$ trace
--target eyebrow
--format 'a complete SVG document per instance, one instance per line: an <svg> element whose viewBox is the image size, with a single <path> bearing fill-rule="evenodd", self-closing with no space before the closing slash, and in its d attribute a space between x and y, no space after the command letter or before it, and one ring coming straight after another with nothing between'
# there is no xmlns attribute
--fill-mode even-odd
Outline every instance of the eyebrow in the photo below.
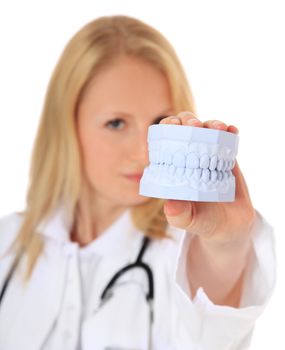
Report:
<svg viewBox="0 0 285 350"><path fill-rule="evenodd" d="M115 114L123 116L130 118L133 118L134 116L134 115L121 111L112 111L110 112L104 113L104 115L110 115ZM170 114L171 110L172 112L171 108L169 108L160 113L158 113L153 117L156 118L158 116L164 116Z"/></svg>

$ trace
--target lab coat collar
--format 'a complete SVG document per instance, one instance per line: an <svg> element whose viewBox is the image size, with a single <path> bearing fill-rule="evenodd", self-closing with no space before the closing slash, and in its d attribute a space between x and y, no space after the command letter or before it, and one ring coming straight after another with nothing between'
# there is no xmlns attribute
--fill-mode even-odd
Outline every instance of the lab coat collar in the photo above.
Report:
<svg viewBox="0 0 285 350"><path fill-rule="evenodd" d="M134 250L133 244L140 240L143 235L133 224L131 216L130 209L128 209L118 218L103 232L92 242L86 246L80 249L81 254L85 254L88 255L93 252L102 256L109 256L119 252L125 253Z"/></svg>
<svg viewBox="0 0 285 350"><path fill-rule="evenodd" d="M49 217L41 221L37 228L37 232L42 235L48 238L54 239L56 241L60 243L65 243L71 240L70 239L69 233L71 229L71 222L67 218L66 214L63 207L59 206Z"/></svg>
<svg viewBox="0 0 285 350"><path fill-rule="evenodd" d="M131 249L132 242L140 240L143 235L134 225L132 221L130 209L126 209L113 223L92 242L86 246L80 248L81 254L89 254L94 252L102 256L110 255L119 251L126 251L126 249ZM41 234L48 238L56 241L60 244L66 244L71 243L70 239L71 223L67 218L63 207L59 207L49 218L41 222L37 230ZM73 242L72 244L78 244Z"/></svg>

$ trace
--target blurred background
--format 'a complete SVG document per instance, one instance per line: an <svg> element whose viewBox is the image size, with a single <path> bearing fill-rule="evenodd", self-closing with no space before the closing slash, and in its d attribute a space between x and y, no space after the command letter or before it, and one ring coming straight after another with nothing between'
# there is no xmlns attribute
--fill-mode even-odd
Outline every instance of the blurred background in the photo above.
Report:
<svg viewBox="0 0 285 350"><path fill-rule="evenodd" d="M269 349L280 350L285 349L284 331L280 316L285 312L285 253L285 244L283 216L285 192L283 182L285 156L284 140L285 92L285 47L284 43L285 23L284 1L224 0L153 1L107 0L102 1L76 0L51 0L47 1L25 0L0 1L0 210L0 216L24 209L30 156L48 82L54 67L64 47L71 36L90 20L103 15L124 14L139 18L160 30L174 46L185 68L195 97L198 115L201 120L219 119L240 129L240 142L238 160L247 181L254 205L276 229L276 245L278 260L278 280L276 289L268 307L256 324L251 350Z"/></svg>

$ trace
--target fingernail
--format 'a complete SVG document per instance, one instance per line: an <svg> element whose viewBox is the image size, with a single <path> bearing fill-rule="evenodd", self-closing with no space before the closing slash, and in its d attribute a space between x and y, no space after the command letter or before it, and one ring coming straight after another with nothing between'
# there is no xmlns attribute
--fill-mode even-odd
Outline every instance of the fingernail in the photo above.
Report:
<svg viewBox="0 0 285 350"><path fill-rule="evenodd" d="M236 126L232 125L231 125L227 128L230 129L234 129L234 133L239 134L239 130Z"/></svg>
<svg viewBox="0 0 285 350"><path fill-rule="evenodd" d="M213 125L215 126L219 126L224 125L222 122L218 121L213 121Z"/></svg>
<svg viewBox="0 0 285 350"><path fill-rule="evenodd" d="M190 118L192 119L188 119L187 122L188 125L195 125L199 124L199 121L195 118Z"/></svg>
<svg viewBox="0 0 285 350"><path fill-rule="evenodd" d="M168 216L177 216L181 214L188 209L191 204L189 202L173 200L169 200L165 202L164 207L164 213Z"/></svg>
<svg viewBox="0 0 285 350"><path fill-rule="evenodd" d="M180 124L180 120L176 117L174 117L170 119L170 122L173 124Z"/></svg>

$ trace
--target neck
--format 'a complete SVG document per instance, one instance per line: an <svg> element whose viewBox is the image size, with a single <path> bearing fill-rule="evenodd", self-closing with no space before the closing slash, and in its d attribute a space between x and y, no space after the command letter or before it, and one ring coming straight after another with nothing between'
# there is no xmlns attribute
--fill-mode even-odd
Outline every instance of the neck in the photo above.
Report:
<svg viewBox="0 0 285 350"><path fill-rule="evenodd" d="M118 219L127 208L126 207L110 205L110 203L101 198L100 199L97 195L96 200L90 201L83 198L79 201L75 217L74 224L71 234L71 240L77 242L80 246L84 246L88 244L94 240L98 237L117 219Z"/></svg>
<svg viewBox="0 0 285 350"><path fill-rule="evenodd" d="M106 207L94 206L92 209L92 225L94 236L97 237L103 233L109 226L121 216L126 209L125 207L115 206L110 207L110 206Z"/></svg>

